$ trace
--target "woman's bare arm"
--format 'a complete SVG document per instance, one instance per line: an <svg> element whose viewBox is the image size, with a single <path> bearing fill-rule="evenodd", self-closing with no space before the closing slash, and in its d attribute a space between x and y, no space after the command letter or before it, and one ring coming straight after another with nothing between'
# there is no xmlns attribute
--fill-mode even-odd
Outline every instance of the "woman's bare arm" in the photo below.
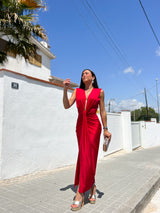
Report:
<svg viewBox="0 0 160 213"><path fill-rule="evenodd" d="M63 104L65 109L67 109L71 107L74 103L76 99L76 90L74 90L69 100L68 97L67 91L69 87L70 83L70 79L66 79L63 83L64 85L63 100Z"/></svg>
<svg viewBox="0 0 160 213"><path fill-rule="evenodd" d="M104 92L105 91L101 90L100 95L100 114L103 126L103 127L107 127L107 114L105 108L104 96ZM110 141L111 137L111 133L106 129L104 129L104 137L108 137Z"/></svg>
<svg viewBox="0 0 160 213"><path fill-rule="evenodd" d="M100 114L103 126L104 127L108 126L107 125L107 116L105 108L104 97L104 92L105 91L101 90L100 95Z"/></svg>

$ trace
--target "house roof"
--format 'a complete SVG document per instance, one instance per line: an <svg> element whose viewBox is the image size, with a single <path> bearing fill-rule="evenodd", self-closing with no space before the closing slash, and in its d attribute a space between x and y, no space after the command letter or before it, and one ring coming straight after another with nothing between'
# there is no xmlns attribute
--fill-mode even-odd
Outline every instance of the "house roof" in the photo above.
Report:
<svg viewBox="0 0 160 213"><path fill-rule="evenodd" d="M63 85L63 81L65 80L54 76L50 76L49 79L50 82L56 83L62 85ZM79 85L73 82L70 82L70 87L74 88L75 87L79 87Z"/></svg>

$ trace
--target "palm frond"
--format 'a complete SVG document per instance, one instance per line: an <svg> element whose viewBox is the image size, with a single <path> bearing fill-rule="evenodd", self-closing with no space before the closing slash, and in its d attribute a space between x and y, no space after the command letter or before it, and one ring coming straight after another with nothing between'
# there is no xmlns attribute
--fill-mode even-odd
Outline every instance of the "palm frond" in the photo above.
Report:
<svg viewBox="0 0 160 213"><path fill-rule="evenodd" d="M4 52L0 51L0 64L2 64L2 65L6 62L8 61L7 56L8 55Z"/></svg>
<svg viewBox="0 0 160 213"><path fill-rule="evenodd" d="M37 14L33 14L29 13L31 14L22 15L20 16L24 21L31 22L36 22L38 17L38 15Z"/></svg>
<svg viewBox="0 0 160 213"><path fill-rule="evenodd" d="M45 8L45 5L42 4L42 1L38 0L19 0L19 2L23 5L27 6L28 8L32 9L36 10L34 9Z"/></svg>
<svg viewBox="0 0 160 213"><path fill-rule="evenodd" d="M41 0L0 0L0 30L1 34L6 35L8 35L9 41L7 47L7 51L9 52L23 56L26 60L28 59L30 55L34 54L36 49L34 45L30 43L30 40L31 36L32 36L46 40L48 39L47 34L43 27L37 24L33 24L33 22L36 21L37 14L35 11L45 7ZM5 52L4 55L0 55L1 58L0 63L2 63L3 59L3 57L5 61Z"/></svg>

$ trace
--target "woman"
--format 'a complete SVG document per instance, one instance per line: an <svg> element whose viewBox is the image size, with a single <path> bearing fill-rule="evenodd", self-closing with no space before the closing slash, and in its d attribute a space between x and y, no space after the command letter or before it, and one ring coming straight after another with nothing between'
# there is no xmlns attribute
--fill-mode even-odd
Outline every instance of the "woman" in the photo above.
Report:
<svg viewBox="0 0 160 213"><path fill-rule="evenodd" d="M63 82L64 86L63 102L65 110L69 108L76 102L78 111L78 116L76 128L76 132L78 141L79 152L78 157L76 170L74 186L78 184L78 187L74 202L71 206L72 211L79 210L83 206L84 202L84 193L90 189L90 193L89 200L91 204L95 203L96 199L95 192L96 194L95 176L97 160L99 145L101 130L101 125L96 113L99 104L100 107L100 113L104 131L104 137L107 137L110 141L111 137L111 133L108 132L107 123L107 117L105 109L104 98L104 91L98 88L98 86L95 74L89 69L85 69L82 73L80 87L73 91L70 100L67 95L67 90L70 84L70 79L67 79Z"/></svg>

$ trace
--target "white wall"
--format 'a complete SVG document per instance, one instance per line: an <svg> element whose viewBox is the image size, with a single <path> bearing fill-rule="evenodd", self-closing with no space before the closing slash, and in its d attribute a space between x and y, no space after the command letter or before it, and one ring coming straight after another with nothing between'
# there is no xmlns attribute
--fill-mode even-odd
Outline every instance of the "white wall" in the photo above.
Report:
<svg viewBox="0 0 160 213"><path fill-rule="evenodd" d="M104 152L104 155L109 154L110 154L119 150L123 149L123 143L122 126L121 113L107 113L107 122L110 133L111 131L112 136L110 144L107 151L108 152Z"/></svg>
<svg viewBox="0 0 160 213"><path fill-rule="evenodd" d="M140 126L140 122L131 122L132 132L132 148L134 149L139 147L140 145L141 147L141 141Z"/></svg>
<svg viewBox="0 0 160 213"><path fill-rule="evenodd" d="M151 147L158 146L160 145L160 123L152 122L142 122L141 125L141 134L143 139L142 142L142 146L143 148L147 148Z"/></svg>
<svg viewBox="0 0 160 213"><path fill-rule="evenodd" d="M4 96L3 110L3 124L2 131L3 138L1 144L1 174L0 179L7 179L44 170L50 170L59 167L75 164L77 160L78 148L75 128L76 130L77 113L76 104L73 105L71 109L65 110L62 103L63 93L63 88L52 85L54 84L45 83L41 81L31 79L21 75L10 72L3 71L4 77L0 78L4 85L4 91L2 92ZM102 151L103 143L103 133L101 136L99 155L99 159L104 157L104 156L122 149L128 150L127 142L131 143L130 138L131 132L125 134L125 131L130 131L130 112L125 112L121 113L107 113L109 131L112 133L112 139L107 153ZM15 82L19 84L19 90L11 88L11 82ZM70 91L71 96L72 91ZM1 100L2 93L0 97Z"/></svg>
<svg viewBox="0 0 160 213"><path fill-rule="evenodd" d="M42 56L42 66L40 67L37 66L29 63L26 63L24 59L22 59L22 67L21 72L24 74L34 77L39 78L44 80L48 80L48 78L51 74L50 69L50 59L44 54L40 51L37 51L38 54Z"/></svg>
<svg viewBox="0 0 160 213"><path fill-rule="evenodd" d="M98 158L100 159L109 154L119 151L123 149L128 152L131 152L132 150L132 146L131 129L131 125L130 112L128 111L124 111L120 113L107 113L107 124L109 129L109 133L110 131L112 135L111 141L108 148L107 152L103 152L103 140L104 142L103 129L102 131L100 143L99 153ZM100 116L99 114L99 118L100 120Z"/></svg>
<svg viewBox="0 0 160 213"><path fill-rule="evenodd" d="M3 94L4 96L3 89L3 79L4 81L3 76L3 72L0 72L0 178L1 176L1 172L2 158L2 144L3 130L3 101L4 97Z"/></svg>
<svg viewBox="0 0 160 213"><path fill-rule="evenodd" d="M4 68L10 70L23 74L37 78L45 80L48 80L48 78L51 74L50 69L50 59L45 55L42 52L38 51L38 54L42 55L42 65L41 67L31 64L30 63L25 61L23 57L17 56L16 58L9 56L8 57L7 56L8 60L4 65L0 65L0 69Z"/></svg>
<svg viewBox="0 0 160 213"><path fill-rule="evenodd" d="M0 179L7 179L44 170L50 170L59 167L75 164L77 159L78 148L75 129L76 129L77 112L76 105L67 110L64 109L62 101L63 95L63 88L52 85L54 84L45 83L41 81L31 79L21 75L5 71L1 71L0 74ZM132 143L132 134L137 134L131 130L130 112L124 111L120 113L108 113L107 117L109 130L112 134L111 142L107 152L102 152L103 140L103 135L102 133L101 138L98 158L100 159L109 154L123 149L130 152L134 147L134 143ZM141 143L142 147L146 148L160 145L160 124L153 122L140 122L140 126L139 130ZM18 90L11 88L11 82L15 82L19 84L19 88ZM71 96L72 91L70 91Z"/></svg>
<svg viewBox="0 0 160 213"><path fill-rule="evenodd" d="M22 76L7 72L5 72L4 81L4 93L5 97L4 108L4 120L2 152L1 179L6 179L31 173L42 170L47 170L75 163L77 158L77 143L75 131L77 112L75 105L70 109L65 111L62 104L63 88L58 87L38 81L32 80ZM11 87L11 81L19 83L19 90L13 89Z"/></svg>
<svg viewBox="0 0 160 213"><path fill-rule="evenodd" d="M37 49L37 53L42 56L42 62L41 67L31 64L30 63L25 61L23 57L19 56L16 57L16 58L9 56L7 56L8 61L2 65L0 63L0 69L4 68L10 70L23 74L24 74L37 78L45 80L48 80L48 78L51 74L50 63L51 58L50 58L46 55L39 49ZM3 39L8 41L8 36L2 36L2 40ZM35 39L34 39L35 41L37 40ZM37 43L39 43L38 40Z"/></svg>
<svg viewBox="0 0 160 213"><path fill-rule="evenodd" d="M132 127L135 125L137 125L137 127L136 129L132 128L132 137L133 147L134 149L135 143L138 147L139 145L144 148L148 148L158 146L160 146L160 123L152 122L141 121L139 122L132 122ZM138 141L139 139L139 143L137 143Z"/></svg>
<svg viewBox="0 0 160 213"><path fill-rule="evenodd" d="M123 149L129 152L131 152L133 150L132 143L132 135L131 122L131 118L130 111L123 111L121 112L122 120L122 127L123 143Z"/></svg>
<svg viewBox="0 0 160 213"><path fill-rule="evenodd" d="M112 137L111 142L108 149L108 154L112 153L119 150L123 149L123 138L122 129L123 129L121 117L122 117L122 114L120 113L108 113L107 116L107 121L109 130L112 134Z"/></svg>
<svg viewBox="0 0 160 213"><path fill-rule="evenodd" d="M8 56L7 59L8 59L6 63L3 64L5 65L1 65L0 63L0 69L4 68L10 70L20 73L22 73L22 58L18 56L17 55L16 60L14 57Z"/></svg>

